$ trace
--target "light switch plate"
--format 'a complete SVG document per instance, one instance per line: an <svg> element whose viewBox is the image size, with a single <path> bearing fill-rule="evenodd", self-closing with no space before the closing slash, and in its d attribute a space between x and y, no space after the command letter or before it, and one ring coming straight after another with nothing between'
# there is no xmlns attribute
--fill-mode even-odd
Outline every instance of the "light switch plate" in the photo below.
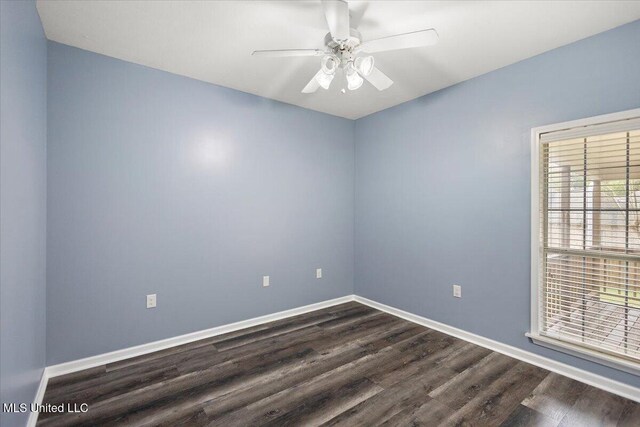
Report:
<svg viewBox="0 0 640 427"><path fill-rule="evenodd" d="M270 277L268 276L263 276L263 280L262 285L263 287L267 287L270 286Z"/></svg>
<svg viewBox="0 0 640 427"><path fill-rule="evenodd" d="M459 285L453 285L453 296L459 298L461 298L461 286Z"/></svg>
<svg viewBox="0 0 640 427"><path fill-rule="evenodd" d="M317 279L321 279L322 277L322 270L321 268L317 268L316 271L316 277Z"/></svg>
<svg viewBox="0 0 640 427"><path fill-rule="evenodd" d="M147 303L146 307L149 308L155 308L157 304L157 295L155 294L148 294L146 298Z"/></svg>

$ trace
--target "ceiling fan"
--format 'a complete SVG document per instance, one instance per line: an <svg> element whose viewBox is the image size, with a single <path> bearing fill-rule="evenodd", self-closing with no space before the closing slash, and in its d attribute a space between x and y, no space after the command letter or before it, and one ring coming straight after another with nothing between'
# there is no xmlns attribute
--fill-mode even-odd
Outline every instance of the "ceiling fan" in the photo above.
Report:
<svg viewBox="0 0 640 427"><path fill-rule="evenodd" d="M434 29L430 29L400 34L363 42L360 33L350 26L350 16L347 2L343 0L322 0L323 9L330 32L324 38L325 49L295 49L273 50L259 50L252 52L253 56L287 57L304 56L322 56L320 69L303 89L301 93L313 93L320 87L328 89L338 70L342 69L346 80L348 90L356 90L362 86L364 78L381 92L392 85L393 81L375 66L373 56L365 54L432 45L438 42L438 34Z"/></svg>

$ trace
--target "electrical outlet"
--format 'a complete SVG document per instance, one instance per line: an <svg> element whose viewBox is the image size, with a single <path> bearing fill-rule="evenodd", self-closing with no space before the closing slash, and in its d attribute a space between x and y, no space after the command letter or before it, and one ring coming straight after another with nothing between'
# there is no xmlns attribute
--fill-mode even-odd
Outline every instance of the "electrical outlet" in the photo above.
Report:
<svg viewBox="0 0 640 427"><path fill-rule="evenodd" d="M459 298L461 298L462 297L461 292L461 286L459 285L453 285L453 296Z"/></svg>
<svg viewBox="0 0 640 427"><path fill-rule="evenodd" d="M317 279L321 279L322 277L322 270L321 268L317 268L316 271L316 277Z"/></svg>
<svg viewBox="0 0 640 427"><path fill-rule="evenodd" d="M146 307L149 308L155 308L157 304L157 295L155 294L148 294L146 298Z"/></svg>
<svg viewBox="0 0 640 427"><path fill-rule="evenodd" d="M270 285L270 277L268 276L263 276L262 286L265 287L271 286Z"/></svg>

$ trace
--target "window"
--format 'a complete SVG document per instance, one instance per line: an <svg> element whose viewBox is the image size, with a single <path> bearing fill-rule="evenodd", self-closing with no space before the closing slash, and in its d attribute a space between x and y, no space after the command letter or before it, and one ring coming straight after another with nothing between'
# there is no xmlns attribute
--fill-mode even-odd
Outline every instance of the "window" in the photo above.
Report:
<svg viewBox="0 0 640 427"><path fill-rule="evenodd" d="M530 336L534 342L590 359L634 373L640 373L640 109L535 129L532 133L532 325Z"/></svg>

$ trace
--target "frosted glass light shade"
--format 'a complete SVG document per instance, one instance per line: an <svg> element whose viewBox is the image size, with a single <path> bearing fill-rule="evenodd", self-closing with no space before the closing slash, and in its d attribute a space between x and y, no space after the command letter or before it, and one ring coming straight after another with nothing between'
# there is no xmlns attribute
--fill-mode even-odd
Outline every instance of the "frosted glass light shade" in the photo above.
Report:
<svg viewBox="0 0 640 427"><path fill-rule="evenodd" d="M356 58L355 63L355 67L359 73L365 76L369 76L373 70L374 64L374 60L373 56L367 56L361 57Z"/></svg>

